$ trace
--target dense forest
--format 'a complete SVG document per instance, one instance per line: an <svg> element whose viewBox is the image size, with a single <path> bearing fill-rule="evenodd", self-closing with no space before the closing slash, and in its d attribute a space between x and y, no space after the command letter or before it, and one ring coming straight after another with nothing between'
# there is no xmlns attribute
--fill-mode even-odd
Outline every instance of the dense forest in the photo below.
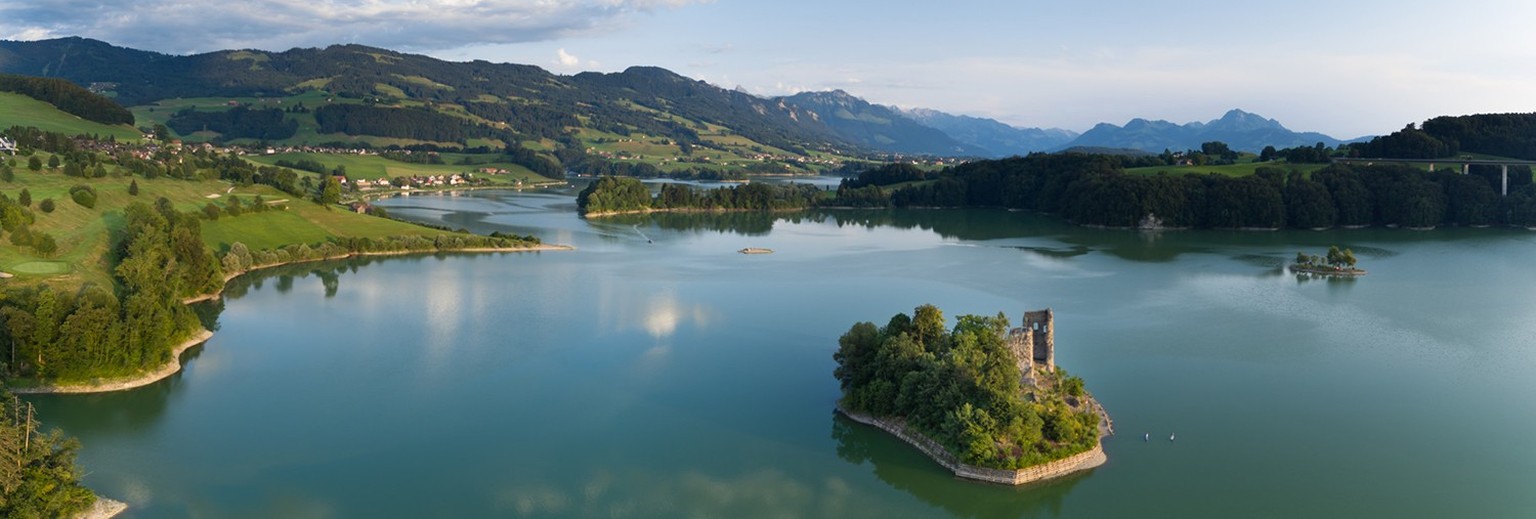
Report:
<svg viewBox="0 0 1536 519"><path fill-rule="evenodd" d="M348 104L334 104L316 108L313 113L321 133L343 133L351 135L369 135L463 144L468 138L486 136L491 134L488 128L478 127L467 120L419 108L390 108L366 105Z"/></svg>
<svg viewBox="0 0 1536 519"><path fill-rule="evenodd" d="M218 289L223 283L220 265L202 242L198 217L177 211L163 197L154 207L141 203L130 204L125 211L125 234L117 253L119 260L113 274L118 287L106 287L90 284L69 291L44 284L0 291L0 343L9 353L4 362L4 376L76 381L99 377L131 375L166 363L174 345L196 331L201 325L192 310L181 303L184 298Z"/></svg>
<svg viewBox="0 0 1536 519"><path fill-rule="evenodd" d="M49 103L63 111L87 120L112 125L134 123L134 117L131 112L109 99L98 95L69 81L55 78L47 78L0 74L0 91L17 93Z"/></svg>
<svg viewBox="0 0 1536 519"><path fill-rule="evenodd" d="M577 201L580 214L592 214L647 211L704 210L764 211L812 207L823 194L814 186L797 184L777 185L750 183L725 188L699 189L683 184L663 184L656 195L652 196L650 190L637 178L606 176L596 180L578 194Z"/></svg>
<svg viewBox="0 0 1536 519"><path fill-rule="evenodd" d="M952 330L947 330L943 312L930 304L917 307L911 315L897 314L881 327L869 322L857 323L840 338L834 374L843 389L842 407L880 417L904 417L907 425L938 441L968 465L1015 470L1089 450L1098 442L1098 417L1090 412L1076 412L1065 400L1083 397L1083 382L1059 369L1027 399L1019 369L1005 339L1010 326L1007 317L960 316Z"/></svg>
<svg viewBox="0 0 1536 519"><path fill-rule="evenodd" d="M1370 166L1332 165L1308 175L1278 167L1258 167L1254 175L1235 177L1220 175L1126 175L1119 157L1068 153L973 162L950 168L934 179L885 192L881 185L851 181L840 188L833 205L859 207L950 207L981 206L1025 209L1057 214L1080 224L1136 228L1150 214L1169 227L1212 228L1319 228L1337 226L1393 225L1416 228L1444 225L1536 225L1536 190L1528 168L1511 168L1511 195L1501 198L1494 186L1497 175L1478 174L1464 175L1446 170L1428 172L1405 166L1384 165ZM897 180L911 180L887 167L865 173Z"/></svg>
<svg viewBox="0 0 1536 519"><path fill-rule="evenodd" d="M1377 137L1366 143L1352 144L1352 155L1361 157L1420 158L1426 159L1451 157L1469 152L1523 160L1536 160L1536 113L1510 113L1436 117L1424 122L1421 128L1411 124L1389 135Z"/></svg>
<svg viewBox="0 0 1536 519"><path fill-rule="evenodd" d="M249 109L242 106L222 111L199 111L189 108L178 112L167 121L166 125L180 134L185 135L200 131L211 131L220 133L225 140L245 138L263 140L278 140L290 138L297 132L299 126L296 120L286 119L283 111L278 109Z"/></svg>

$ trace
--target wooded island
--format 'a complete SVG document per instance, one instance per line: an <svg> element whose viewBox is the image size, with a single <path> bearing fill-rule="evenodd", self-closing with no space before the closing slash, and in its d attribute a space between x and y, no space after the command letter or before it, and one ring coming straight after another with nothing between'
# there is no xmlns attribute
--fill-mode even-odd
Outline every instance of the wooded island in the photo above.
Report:
<svg viewBox="0 0 1536 519"><path fill-rule="evenodd" d="M858 421L878 426L906 440L961 476L1006 484L1020 484L1097 466L1103 459L1099 439L1113 429L1104 410L1085 390L1083 380L1054 365L1054 335L1051 311L1026 312L1024 327L1013 329L1006 316L961 315L953 328L948 330L941 310L931 305L917 306L912 315L897 314L882 328L868 322L858 323L840 338L835 375L844 391L838 410Z"/></svg>

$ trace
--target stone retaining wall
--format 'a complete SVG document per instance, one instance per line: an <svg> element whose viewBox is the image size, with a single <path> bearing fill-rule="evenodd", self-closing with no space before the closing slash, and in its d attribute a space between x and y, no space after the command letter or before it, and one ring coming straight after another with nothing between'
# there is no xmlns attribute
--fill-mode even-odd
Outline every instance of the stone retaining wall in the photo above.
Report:
<svg viewBox="0 0 1536 519"><path fill-rule="evenodd" d="M1102 442L1097 443L1092 449L1066 458L1017 470L993 469L974 466L962 463L940 444L922 434L907 430L904 420L878 418L867 414L851 412L838 406L837 410L854 421L877 427L916 447L934 460L960 477L993 483L1009 485L1021 485L1058 477L1100 466L1108 460L1102 449Z"/></svg>

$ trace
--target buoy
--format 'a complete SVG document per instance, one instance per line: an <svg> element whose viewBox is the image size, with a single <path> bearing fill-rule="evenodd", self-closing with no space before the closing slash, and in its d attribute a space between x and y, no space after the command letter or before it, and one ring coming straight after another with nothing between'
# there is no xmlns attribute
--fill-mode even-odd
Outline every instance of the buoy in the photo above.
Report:
<svg viewBox="0 0 1536 519"><path fill-rule="evenodd" d="M1147 441L1149 441L1150 435L1149 433L1144 433L1144 442Z"/></svg>
<svg viewBox="0 0 1536 519"><path fill-rule="evenodd" d="M1169 441L1173 441L1175 440L1175 436L1172 432L1170 435Z"/></svg>

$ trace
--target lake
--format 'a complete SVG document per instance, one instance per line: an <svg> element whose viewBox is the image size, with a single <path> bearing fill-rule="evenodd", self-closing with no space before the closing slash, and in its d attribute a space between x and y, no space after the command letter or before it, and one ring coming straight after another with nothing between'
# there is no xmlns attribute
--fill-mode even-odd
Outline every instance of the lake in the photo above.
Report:
<svg viewBox="0 0 1536 519"><path fill-rule="evenodd" d="M30 396L44 422L80 438L87 485L133 506L123 517L1307 517L1530 517L1536 514L1536 376L1536 232L1492 229L1146 233L1076 228L1048 217L1000 210L835 211L818 213L636 216L588 221L576 217L573 192L481 192L396 198L379 202L397 216L483 232L531 233L578 251L387 258L299 265L240 278L231 284L212 340L188 354L181 374L139 390L111 394ZM1081 377L1114 418L1118 435L1105 440L1109 463L1090 472L1018 489L960 481L904 443L833 414L839 389L831 374L837 338L858 320L880 323L927 302L955 315L1055 309L1058 365ZM1357 280L1301 280L1280 268L1299 251L1321 255L1332 243L1352 248L1370 274ZM743 247L772 247L774 254L738 255Z"/></svg>

